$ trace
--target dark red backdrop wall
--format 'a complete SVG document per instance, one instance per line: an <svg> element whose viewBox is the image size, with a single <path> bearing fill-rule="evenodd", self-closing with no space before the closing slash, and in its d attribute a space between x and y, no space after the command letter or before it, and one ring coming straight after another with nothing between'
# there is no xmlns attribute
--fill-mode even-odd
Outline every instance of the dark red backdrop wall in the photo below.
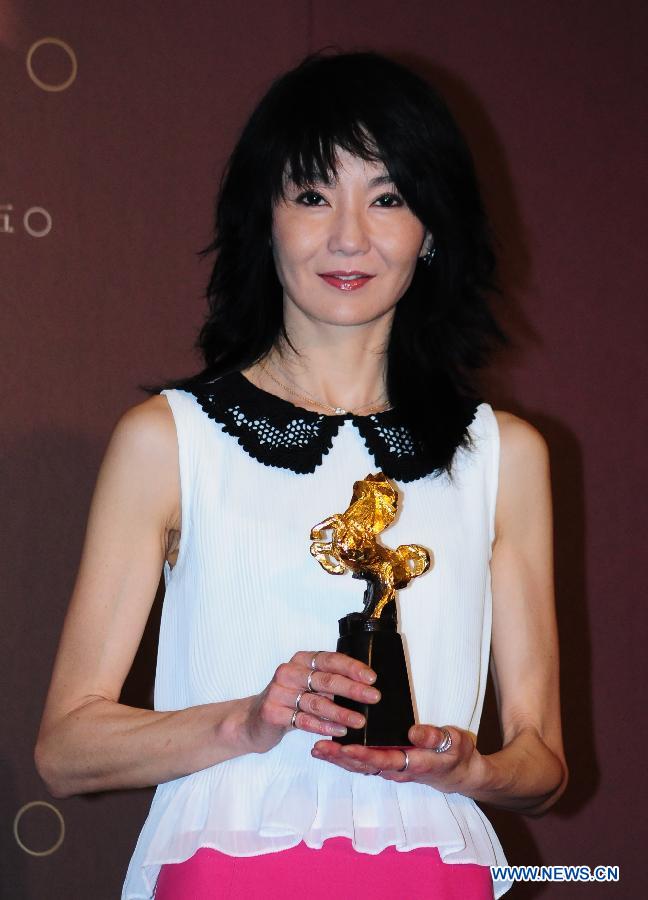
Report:
<svg viewBox="0 0 648 900"><path fill-rule="evenodd" d="M52 660L75 572L91 490L108 435L119 413L141 398L137 385L194 369L191 347L203 312L201 294L208 269L194 255L209 239L212 198L224 160L247 113L274 76L321 45L379 49L408 61L441 86L469 136L501 243L507 298L501 313L519 343L494 372L492 398L538 424L551 445L555 481L558 597L562 645L565 726L572 773L571 789L555 812L536 822L496 813L496 822L512 862L621 865L621 884L589 889L626 898L641 896L640 831L646 728L636 690L645 682L646 610L640 538L646 513L641 466L645 454L646 326L643 262L647 211L645 119L647 5L639 0L490 0L405 0L398 5L384 0L257 0L232 6L222 0L112 2L5 0L0 7L0 228L3 401L2 677L4 682L0 756L3 898L115 898L150 798L148 791L72 799L24 808L33 801L50 802L34 771L31 756ZM129 702L144 704L150 700L156 617L125 691ZM582 892L574 885L518 887L517 896L566 898ZM492 709L481 741L493 747ZM57 809L65 820L65 840L50 854L62 831Z"/></svg>

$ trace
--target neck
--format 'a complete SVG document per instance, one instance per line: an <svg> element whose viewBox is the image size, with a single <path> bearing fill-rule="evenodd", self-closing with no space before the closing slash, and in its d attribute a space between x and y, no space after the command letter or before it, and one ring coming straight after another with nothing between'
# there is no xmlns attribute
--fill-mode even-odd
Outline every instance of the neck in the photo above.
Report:
<svg viewBox="0 0 648 900"><path fill-rule="evenodd" d="M320 328L307 339L298 341L288 332L294 350L284 340L275 346L264 362L279 379L295 390L301 391L329 407L339 407L350 411L387 401L386 384L386 351L384 335L364 326L353 326L342 328L333 326L327 329Z"/></svg>

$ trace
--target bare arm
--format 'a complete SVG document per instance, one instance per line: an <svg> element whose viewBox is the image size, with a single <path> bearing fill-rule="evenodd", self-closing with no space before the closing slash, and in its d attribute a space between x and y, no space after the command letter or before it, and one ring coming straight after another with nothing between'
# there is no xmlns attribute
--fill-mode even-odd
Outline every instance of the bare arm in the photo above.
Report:
<svg viewBox="0 0 648 900"><path fill-rule="evenodd" d="M136 709L119 703L120 693L140 641L158 585L169 534L180 529L180 495L177 439L172 415L165 397L154 397L128 412L118 424L103 462L91 508L80 569L63 630L35 751L36 766L51 794L60 797L94 791L156 785L246 753L266 751L276 744L288 730L297 692L306 684L309 656L304 652L279 666L270 685L260 695L169 712ZM339 653L318 656L320 688L352 696L368 689L366 670ZM310 708L300 713L300 728L320 734L340 734L340 723L351 724L350 713L322 697L323 708Z"/></svg>
<svg viewBox="0 0 648 900"><path fill-rule="evenodd" d="M154 784L206 766L217 760L217 731L227 729L227 718L207 706L180 712L160 713L126 707L118 703L120 691L140 641L158 585L169 530L179 528L179 480L175 428L166 399L157 396L128 412L117 425L103 462L91 508L80 569L63 630L35 753L37 768L52 793L59 796L88 791Z"/></svg>
<svg viewBox="0 0 648 900"><path fill-rule="evenodd" d="M495 543L491 565L493 585L492 671L502 726L503 748L497 753L484 757L484 783L476 799L537 815L548 809L564 791L567 783L567 768L564 754L560 716L558 643L553 586L552 517L548 453L544 440L531 426L511 415L498 413L501 438L500 484L498 493Z"/></svg>
<svg viewBox="0 0 648 900"><path fill-rule="evenodd" d="M552 525L548 456L544 440L533 427L509 414L497 413L501 439L500 473L496 517L496 536L491 563L493 602L492 665L503 735L503 750L484 756L477 752L471 735L451 725L446 726L452 737L452 749L436 755L433 751L445 738L438 725L419 725L410 730L410 739L418 749L409 753L410 763L406 773L397 773L404 763L402 751L382 751L318 741L313 753L354 771L382 771L382 777L399 782L411 780L427 783L445 792L458 792L490 804L537 816L551 806L566 787L567 777L561 731L558 674L558 649L553 590Z"/></svg>

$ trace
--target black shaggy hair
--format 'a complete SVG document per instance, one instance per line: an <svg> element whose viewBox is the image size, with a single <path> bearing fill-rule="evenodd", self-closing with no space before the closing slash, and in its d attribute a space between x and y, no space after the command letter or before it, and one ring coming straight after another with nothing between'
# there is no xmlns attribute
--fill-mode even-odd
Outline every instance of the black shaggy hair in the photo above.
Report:
<svg viewBox="0 0 648 900"><path fill-rule="evenodd" d="M190 389L229 372L243 370L264 357L280 339L287 339L283 322L282 288L277 277L270 244L273 204L283 196L286 171L300 188L336 178L338 147L364 160L382 162L411 210L432 234L436 251L431 267L418 262L411 284L397 304L388 346L387 387L390 402L421 443L437 471L449 470L456 448L469 444L467 431L476 405L476 370L485 364L489 351L504 338L490 311L486 298L494 289L495 259L470 152L445 103L424 80L397 62L372 52L338 53L319 52L308 57L274 82L244 127L224 172L216 203L214 240L203 253L216 253L207 291L210 312L197 340L206 365L199 374L171 386Z"/></svg>

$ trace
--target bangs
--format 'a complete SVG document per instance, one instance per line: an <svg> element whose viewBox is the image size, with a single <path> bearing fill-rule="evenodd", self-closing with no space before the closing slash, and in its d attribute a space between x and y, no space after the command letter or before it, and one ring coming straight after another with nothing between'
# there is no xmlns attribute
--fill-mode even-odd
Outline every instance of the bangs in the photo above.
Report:
<svg viewBox="0 0 648 900"><path fill-rule="evenodd" d="M413 75L396 64L372 54L359 54L312 58L276 82L270 90L254 123L251 135L260 142L264 162L262 175L273 203L286 198L286 186L291 183L303 189L317 182L330 184L338 178L340 150L369 163L382 163L390 177L410 205L417 200L416 181L425 167L430 151L429 136L426 127L420 128L430 102L429 89Z"/></svg>
<svg viewBox="0 0 648 900"><path fill-rule="evenodd" d="M342 150L367 162L385 162L384 157L370 131L363 122L352 120L347 122L339 120L329 124L319 118L311 123L311 127L302 127L293 131L284 142L273 169L272 200L285 199L285 189L290 182L300 188L305 188L317 182L328 184L337 181L339 163L338 154Z"/></svg>

